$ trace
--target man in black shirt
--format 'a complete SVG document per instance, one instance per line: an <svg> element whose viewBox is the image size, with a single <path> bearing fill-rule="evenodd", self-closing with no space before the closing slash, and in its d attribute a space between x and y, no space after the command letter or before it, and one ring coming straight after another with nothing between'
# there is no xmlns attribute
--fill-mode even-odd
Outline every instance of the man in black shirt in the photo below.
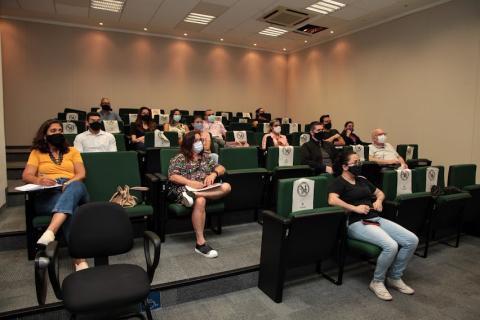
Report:
<svg viewBox="0 0 480 320"><path fill-rule="evenodd" d="M320 122L315 121L310 124L310 134L311 138L309 142L304 143L301 147L301 163L309 166L314 169L316 174L327 173L333 173L332 165L336 154L336 150L333 145L325 140L325 130Z"/></svg>
<svg viewBox="0 0 480 320"><path fill-rule="evenodd" d="M336 146L344 146L345 142L343 138L340 134L336 129L332 129L332 124L331 119L329 115L322 115L320 118L320 123L323 125L325 133L324 141L326 141L335 145Z"/></svg>

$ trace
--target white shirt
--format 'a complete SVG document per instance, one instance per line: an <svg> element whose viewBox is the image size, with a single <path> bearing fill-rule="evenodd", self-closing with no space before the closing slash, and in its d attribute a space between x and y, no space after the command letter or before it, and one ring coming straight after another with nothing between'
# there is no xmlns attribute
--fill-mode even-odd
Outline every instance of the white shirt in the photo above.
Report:
<svg viewBox="0 0 480 320"><path fill-rule="evenodd" d="M369 156L382 160L394 160L398 159L399 155L390 143L385 143L383 147L372 144L369 145Z"/></svg>
<svg viewBox="0 0 480 320"><path fill-rule="evenodd" d="M116 152L117 150L116 141L114 136L110 133L100 130L96 135L89 130L84 132L79 134L75 138L74 143L74 147L80 152Z"/></svg>

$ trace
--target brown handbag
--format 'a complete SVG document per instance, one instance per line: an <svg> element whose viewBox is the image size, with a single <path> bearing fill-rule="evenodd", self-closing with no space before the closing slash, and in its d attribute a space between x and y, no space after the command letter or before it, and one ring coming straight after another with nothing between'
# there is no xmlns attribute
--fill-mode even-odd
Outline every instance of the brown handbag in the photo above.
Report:
<svg viewBox="0 0 480 320"><path fill-rule="evenodd" d="M117 191L113 194L110 200L110 202L117 204L125 208L130 208L136 206L139 202L138 198L130 194L130 190L139 191L146 191L150 190L146 187L130 187L127 185L123 186L119 186L117 187Z"/></svg>

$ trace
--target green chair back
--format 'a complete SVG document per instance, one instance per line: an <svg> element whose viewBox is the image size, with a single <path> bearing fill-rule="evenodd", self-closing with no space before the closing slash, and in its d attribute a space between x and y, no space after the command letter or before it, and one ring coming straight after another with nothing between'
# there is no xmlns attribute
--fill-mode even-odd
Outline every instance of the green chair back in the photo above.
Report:
<svg viewBox="0 0 480 320"><path fill-rule="evenodd" d="M259 145L255 135L255 132L251 131L246 131L247 137L247 141L250 146L257 146ZM226 141L234 141L235 139L234 135L234 131L227 131L226 136ZM260 139L260 143L261 145L261 141Z"/></svg>
<svg viewBox="0 0 480 320"><path fill-rule="evenodd" d="M243 147L239 148L223 148L219 150L219 162L228 170L250 169L254 168L258 168L258 151L256 147Z"/></svg>
<svg viewBox="0 0 480 320"><path fill-rule="evenodd" d="M229 130L232 131L253 131L252 124L250 123L244 123L234 122L230 122L229 126Z"/></svg>
<svg viewBox="0 0 480 320"><path fill-rule="evenodd" d="M410 146L414 147L412 159L418 159L418 144L400 144L398 145L397 146L397 151L402 158L405 159L406 159L406 157L407 147Z"/></svg>
<svg viewBox="0 0 480 320"><path fill-rule="evenodd" d="M454 186L459 188L463 188L466 186L476 185L476 164L462 164L460 165L453 165L449 167L448 178L448 186Z"/></svg>
<svg viewBox="0 0 480 320"><path fill-rule="evenodd" d="M78 135L76 134L64 134L66 140L69 145L72 146L74 145L74 141L76 136Z"/></svg>
<svg viewBox="0 0 480 320"><path fill-rule="evenodd" d="M126 151L126 146L125 135L122 133L116 133L112 135L114 136L116 141L117 151Z"/></svg>
<svg viewBox="0 0 480 320"><path fill-rule="evenodd" d="M269 147L268 149L266 161L266 169L270 171L273 171L277 166L278 168L279 151L279 147ZM301 160L300 147L298 146L294 146L293 166L294 165L301 165Z"/></svg>
<svg viewBox="0 0 480 320"><path fill-rule="evenodd" d="M121 152L109 152L83 153L82 155L87 175L85 182L91 201L108 201L116 190L118 186L122 185L135 186L141 186L141 181L137 153L133 151L125 151ZM131 193L138 197L142 197L140 193L132 191Z"/></svg>
<svg viewBox="0 0 480 320"><path fill-rule="evenodd" d="M179 153L179 149L177 148L161 148L160 151L160 166L162 175L167 176L168 176L168 172L170 161L171 159Z"/></svg>
<svg viewBox="0 0 480 320"><path fill-rule="evenodd" d="M295 215L296 213L292 211L292 193L296 191L293 188L294 182L299 178L294 178L290 179L282 179L278 181L276 213L281 216L287 218ZM322 208L328 206L328 194L327 187L330 179L325 176L321 175L319 176L307 177L307 179L313 180L315 184L314 191L314 195L313 208Z"/></svg>

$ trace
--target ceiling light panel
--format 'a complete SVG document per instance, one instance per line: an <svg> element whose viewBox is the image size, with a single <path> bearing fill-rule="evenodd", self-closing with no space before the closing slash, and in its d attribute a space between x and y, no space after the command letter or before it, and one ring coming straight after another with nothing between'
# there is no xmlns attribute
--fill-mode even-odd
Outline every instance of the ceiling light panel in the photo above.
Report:
<svg viewBox="0 0 480 320"><path fill-rule="evenodd" d="M323 14L328 14L338 10L346 6L345 4L337 1L331 0L323 0L313 4L306 8L308 10Z"/></svg>
<svg viewBox="0 0 480 320"><path fill-rule="evenodd" d="M110 11L111 12L120 13L123 9L126 0L91 0L90 5L91 8L98 10Z"/></svg>
<svg viewBox="0 0 480 320"><path fill-rule="evenodd" d="M259 34L265 35L268 36L277 37L284 34L288 32L287 30L282 29L274 27L269 27L259 32Z"/></svg>
<svg viewBox="0 0 480 320"><path fill-rule="evenodd" d="M192 12L183 20L186 22L200 24L205 25L209 24L214 18L215 20L215 16L202 14Z"/></svg>

